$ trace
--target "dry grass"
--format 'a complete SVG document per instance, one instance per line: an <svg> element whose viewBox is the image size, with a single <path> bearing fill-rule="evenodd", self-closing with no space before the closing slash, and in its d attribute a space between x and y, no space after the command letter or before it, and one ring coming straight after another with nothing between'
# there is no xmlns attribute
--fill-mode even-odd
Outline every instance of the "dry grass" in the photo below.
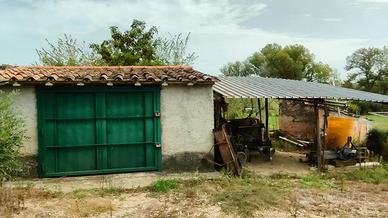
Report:
<svg viewBox="0 0 388 218"><path fill-rule="evenodd" d="M174 180L174 184L180 184L173 187L173 189L169 189L162 192L155 191L170 201L172 200L171 204L180 204L187 209L194 206L200 206L205 204L211 206L215 205L220 207L225 214L238 215L242 217L251 217L257 210L286 205L289 196L290 186L286 179L282 179L274 180L268 177L262 177L254 175L252 173L245 171L244 175L240 177L236 177L228 175L223 176L222 178L216 179ZM183 203L185 202L189 203L186 205ZM172 216L177 214L168 214Z"/></svg>
<svg viewBox="0 0 388 218"><path fill-rule="evenodd" d="M355 216L379 216L388 217L388 212L384 211L388 205L388 201L384 198L388 192L388 187L385 179L386 175L383 167L355 173L352 171L352 176L343 173L339 174L322 175L318 174L302 177L295 177L284 174L277 174L269 177L259 176L253 173L245 171L243 176L237 177L227 175L211 179L207 178L163 180L153 183L150 187L133 189L123 189L114 187L91 189L81 189L66 193L59 193L30 188L0 188L0 215L5 216L15 216L20 212L19 216L58 217L89 217L93 216L132 217L234 217L274 216L301 217L310 214L315 216L330 215L340 215L344 211L332 208L332 204L345 205L349 213ZM357 208L353 208L353 204L362 205L360 213ZM375 173L372 181L363 179L370 176Z"/></svg>
<svg viewBox="0 0 388 218"><path fill-rule="evenodd" d="M78 198L93 197L97 196L101 197L110 196L117 196L127 192L131 190L129 190L121 188L113 187L109 187L111 188L103 188L83 189L77 189L67 194L69 197Z"/></svg>
<svg viewBox="0 0 388 218"><path fill-rule="evenodd" d="M87 197L89 198L75 199L71 199L66 202L68 206L67 210L67 214L71 216L72 217L88 217L99 214L104 213L112 214L114 210L114 206L112 203L111 199L107 199L102 197Z"/></svg>
<svg viewBox="0 0 388 218"><path fill-rule="evenodd" d="M4 216L9 216L13 214L17 214L25 208L25 201L28 199L40 199L38 200L56 198L62 194L58 192L53 192L40 189L36 189L29 187L18 187L14 188L0 187L0 213Z"/></svg>
<svg viewBox="0 0 388 218"><path fill-rule="evenodd" d="M251 217L257 210L268 209L278 207L283 207L288 203L291 187L289 181L282 179L274 180L267 177L262 177L254 175L248 172L248 174L246 174L241 177L229 177L219 180L220 190L214 193L213 194L213 198L216 203L220 205L224 212L228 213L237 214L243 217Z"/></svg>

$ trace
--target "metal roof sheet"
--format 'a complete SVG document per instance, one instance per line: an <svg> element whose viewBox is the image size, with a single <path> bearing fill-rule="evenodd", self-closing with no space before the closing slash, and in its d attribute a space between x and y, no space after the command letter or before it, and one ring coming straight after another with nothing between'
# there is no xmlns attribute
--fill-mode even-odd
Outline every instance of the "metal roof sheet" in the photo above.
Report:
<svg viewBox="0 0 388 218"><path fill-rule="evenodd" d="M212 87L214 91L228 98L268 98L291 99L304 99L308 98L315 99L331 99L354 100L388 103L388 96L384 95L350 89L341 87L337 87L332 85L319 83L275 78L266 78L254 76L250 76L246 77L218 77L219 81Z"/></svg>

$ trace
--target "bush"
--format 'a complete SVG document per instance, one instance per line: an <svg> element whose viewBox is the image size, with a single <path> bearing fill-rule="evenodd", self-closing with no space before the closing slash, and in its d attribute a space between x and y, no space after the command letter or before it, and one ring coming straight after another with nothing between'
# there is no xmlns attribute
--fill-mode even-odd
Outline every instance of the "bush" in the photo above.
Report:
<svg viewBox="0 0 388 218"><path fill-rule="evenodd" d="M374 154L381 156L387 152L388 150L388 132L384 132L384 131L376 129L373 129L368 132L366 141L366 145L369 150L374 152ZM388 158L388 157L384 157L385 160L388 161L386 158Z"/></svg>
<svg viewBox="0 0 388 218"><path fill-rule="evenodd" d="M388 106L380 103L376 103L357 101L350 101L347 103L348 109L351 113L353 113L359 115L365 115L369 112L372 111L379 112L386 111L388 110Z"/></svg>
<svg viewBox="0 0 388 218"><path fill-rule="evenodd" d="M0 182L11 178L18 173L22 172L22 166L21 161L19 155L19 147L21 146L25 131L24 126L24 121L18 116L16 111L12 107L12 97L16 94L15 92L7 93L0 91Z"/></svg>

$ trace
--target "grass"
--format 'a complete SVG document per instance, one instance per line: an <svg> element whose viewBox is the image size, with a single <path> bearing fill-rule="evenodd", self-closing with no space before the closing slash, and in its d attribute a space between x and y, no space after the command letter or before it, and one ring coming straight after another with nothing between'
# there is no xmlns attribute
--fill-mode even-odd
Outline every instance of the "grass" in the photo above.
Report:
<svg viewBox="0 0 388 218"><path fill-rule="evenodd" d="M252 105L250 99L229 99L228 102L229 104L226 118L229 119L236 119L245 118L249 115L249 111L246 111L245 108L250 108L253 106L253 113L251 117L259 118L258 111L258 109L257 100L254 100ZM269 99L269 130L277 130L279 127L279 100L275 99ZM261 100L262 106L262 115L263 123L265 119L264 106L264 102L265 101Z"/></svg>
<svg viewBox="0 0 388 218"><path fill-rule="evenodd" d="M112 213L115 209L113 205L111 200L99 197L94 197L92 198L86 198L71 200L66 203L70 205L67 209L67 214L72 216L70 217L88 217L99 214L103 213L107 213L110 212L112 218Z"/></svg>
<svg viewBox="0 0 388 218"><path fill-rule="evenodd" d="M292 190L299 187L305 189L317 189L323 191L335 189L343 191L346 187L344 181L359 181L377 184L382 183L388 183L388 165L374 168L349 170L342 172L330 172L322 174L316 174L300 177L291 176L287 174L275 174L271 176L260 176L246 170L241 177L236 177L226 174L220 178L212 179L176 180L160 180L154 183L150 186L150 190L171 197L179 202L185 200L192 202L195 207L194 202L204 196L214 204L220 206L222 211L233 216L248 217L255 216L255 211L266 210L270 210L276 208L284 208L289 211L291 215L296 213L300 207ZM201 202L199 205L207 203Z"/></svg>
<svg viewBox="0 0 388 218"><path fill-rule="evenodd" d="M248 217L252 216L254 212L260 209L273 207L286 204L291 187L288 179L284 179L289 177L284 177L275 180L270 177L260 177L244 169L244 174L240 177L236 177L226 174L220 178L212 179L173 180L159 180L152 184L149 188L151 191L170 196L174 196L173 199L187 199L194 204L205 196L215 204L219 205L223 211L229 214L237 214L241 217Z"/></svg>
<svg viewBox="0 0 388 218"><path fill-rule="evenodd" d="M178 188L181 183L181 181L174 179L167 179L165 180L159 180L151 184L149 188L153 191L156 192L160 192L165 193L171 190Z"/></svg>
<svg viewBox="0 0 388 218"><path fill-rule="evenodd" d="M335 188L340 188L340 186L333 181L324 179L321 177L317 175L311 175L301 178L300 183L303 188L313 188L317 189L324 190Z"/></svg>
<svg viewBox="0 0 388 218"><path fill-rule="evenodd" d="M26 186L28 187L18 187L12 188L4 187L0 187L0 214L7 217L18 213L25 208L25 203L26 199L48 199L57 198L63 194L60 192L54 192L40 189L36 189Z"/></svg>
<svg viewBox="0 0 388 218"><path fill-rule="evenodd" d="M367 115L366 117L370 122L371 120L373 128L375 128L381 130L388 131L388 117L384 117L375 115Z"/></svg>
<svg viewBox="0 0 388 218"><path fill-rule="evenodd" d="M111 212L114 210L113 204L109 198L107 199L104 197L114 196L122 194L125 190L118 188L113 188L79 189L69 193L55 192L42 189L39 189L27 186L28 187L15 187L11 188L7 187L0 187L0 217L10 217L19 213L26 208L25 203L28 200L39 201L43 202L46 201L50 201L53 199L59 199L64 204L69 206L65 208L68 214L72 217L87 217L102 213Z"/></svg>
<svg viewBox="0 0 388 218"><path fill-rule="evenodd" d="M114 187L110 187L108 188L102 188L84 189L78 189L71 192L68 195L72 197L79 198L84 198L90 196L97 196L101 197L110 196L116 196L121 194L127 191L127 190L120 188Z"/></svg>
<svg viewBox="0 0 388 218"><path fill-rule="evenodd" d="M268 209L277 206L286 205L286 200L291 190L291 186L289 182L283 179L277 180L270 179L269 177L260 177L248 172L241 177L231 177L222 179L220 182L223 188L215 193L214 192L213 199L214 201L219 204L224 212L236 214L243 217L250 217L254 215L254 212L260 209Z"/></svg>
<svg viewBox="0 0 388 218"><path fill-rule="evenodd" d="M387 164L383 164L382 166L371 168L362 168L349 171L343 171L331 172L327 173L322 176L323 179L350 180L353 181L360 181L370 183L379 184L384 183L388 184L388 166Z"/></svg>
<svg viewBox="0 0 388 218"><path fill-rule="evenodd" d="M330 172L299 177L279 173L271 176L260 176L245 169L242 176L236 177L226 173L218 178L172 179L163 179L156 181L146 188L126 189L111 187L104 187L92 189L79 189L65 194L30 188L10 188L0 187L0 214L11 215L17 213L25 208L24 203L26 199L34 199L44 202L55 198L66 205L65 212L71 216L77 217L92 216L103 213L112 213L115 209L112 199L125 197L134 192L147 192L151 198L163 199L165 206L172 205L180 205L166 212L166 216L174 214L177 216L182 215L181 211L189 210L206 205L218 205L223 212L232 216L249 217L256 216L258 211L267 210L287 210L292 216L297 215L301 206L298 201L298 189L316 189L320 191L326 191L334 189L343 191L347 188L344 181L356 181L377 184L388 185L388 165L379 166L381 167Z"/></svg>
<svg viewBox="0 0 388 218"><path fill-rule="evenodd" d="M279 130L279 116L277 114L273 115L275 114L269 116L269 130Z"/></svg>
<svg viewBox="0 0 388 218"><path fill-rule="evenodd" d="M276 150L288 152L301 150L298 146L285 141L280 139L273 139L272 141L272 145Z"/></svg>

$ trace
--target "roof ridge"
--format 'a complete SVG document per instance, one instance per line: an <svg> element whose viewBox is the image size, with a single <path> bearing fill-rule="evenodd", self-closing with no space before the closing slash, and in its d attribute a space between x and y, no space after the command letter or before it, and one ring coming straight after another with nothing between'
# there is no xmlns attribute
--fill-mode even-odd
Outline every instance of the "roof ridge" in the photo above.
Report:
<svg viewBox="0 0 388 218"><path fill-rule="evenodd" d="M153 66L105 66L89 66L82 65L84 66L18 66L15 68L26 68L45 69L108 69L139 69L143 68L148 69L183 69L192 70L193 68L192 66L178 65L173 65Z"/></svg>
<svg viewBox="0 0 388 218"><path fill-rule="evenodd" d="M216 78L193 69L193 66L171 65L166 66L21 66L0 71L0 81L10 81L26 83L43 83L48 81L58 83L71 83L87 81L89 83L104 83L107 81L113 81L116 83L127 83L160 84L187 84L191 85L196 83L201 84L214 84L215 81L219 81Z"/></svg>

